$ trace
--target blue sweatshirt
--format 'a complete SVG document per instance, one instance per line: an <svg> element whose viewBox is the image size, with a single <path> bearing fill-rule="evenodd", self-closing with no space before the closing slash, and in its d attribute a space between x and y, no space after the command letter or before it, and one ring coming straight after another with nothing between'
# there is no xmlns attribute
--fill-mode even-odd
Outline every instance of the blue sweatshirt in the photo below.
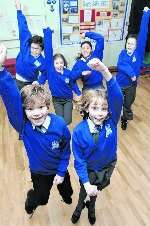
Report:
<svg viewBox="0 0 150 226"><path fill-rule="evenodd" d="M45 50L44 48L45 55L46 67L47 71L46 75L41 75L38 81L39 81L40 84L44 84L46 80L48 80L49 88L53 97L64 98L68 99L72 99L73 97L73 91L78 95L82 94L81 93L75 81L74 83L70 75L70 70L66 68L64 68L63 74L60 73L56 71L54 67L53 56L52 37L52 31L48 28L43 30L44 34L44 42Z"/></svg>
<svg viewBox="0 0 150 226"><path fill-rule="evenodd" d="M123 99L121 91L119 86L116 81L112 78L107 84L108 94L108 104L110 115L110 117L104 121L102 127L101 131L99 135L98 142L96 145L94 142L94 140L88 126L87 120L82 121L74 128L72 138L72 148L75 160L74 162L76 171L82 183L89 182L88 174L87 170L99 171L117 158L117 153L116 155L117 147L117 125L120 115L122 107Z"/></svg>
<svg viewBox="0 0 150 226"><path fill-rule="evenodd" d="M51 119L50 124L46 132L44 133L39 132L38 130L33 128L33 126L29 120L25 118L23 110L21 97L18 89L15 82L12 78L10 74L5 70L0 73L0 94L2 98L6 108L9 120L11 124L16 130L19 134L23 141L27 154L29 161L29 167L31 172L44 175L55 174L55 173L61 176L64 176L67 169L69 163L70 153L70 133L63 119L60 117L53 114L49 114Z"/></svg>
<svg viewBox="0 0 150 226"><path fill-rule="evenodd" d="M103 36L97 33L91 32L86 32L85 35L85 37L87 37L96 41L96 44L95 49L92 53L87 59L83 58L83 57L77 60L72 69L72 73L71 73L73 80L77 80L77 79L81 78L83 82L83 89L95 88L96 87L100 86L103 78L100 72L93 70L90 69L87 65L88 62L93 58L98 58L101 60L103 59L104 41L104 40ZM90 75L82 76L82 72L84 71L91 71L91 73Z"/></svg>
<svg viewBox="0 0 150 226"><path fill-rule="evenodd" d="M38 79L39 73L39 72L44 73L46 73L45 68L45 60L41 53L38 57L31 56L31 50L30 40L32 37L30 32L28 28L27 22L25 16L23 15L21 10L17 10L17 16L19 32L20 46L20 51L16 59L16 73L18 74L25 79L30 82L32 82Z"/></svg>
<svg viewBox="0 0 150 226"><path fill-rule="evenodd" d="M121 88L124 88L132 86L133 82L131 79L134 76L139 77L140 73L140 71L144 57L145 50L148 32L148 27L150 15L150 11L146 12L144 10L141 22L140 29L138 36L137 43L137 47L133 53L132 55L128 55L126 49L122 50L119 56L118 62L117 65L118 72L116 76L116 78Z"/></svg>

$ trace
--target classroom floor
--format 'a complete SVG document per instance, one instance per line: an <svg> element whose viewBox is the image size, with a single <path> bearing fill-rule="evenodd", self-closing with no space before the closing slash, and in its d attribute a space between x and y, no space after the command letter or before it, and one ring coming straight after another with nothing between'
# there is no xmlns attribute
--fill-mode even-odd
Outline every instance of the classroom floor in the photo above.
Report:
<svg viewBox="0 0 150 226"><path fill-rule="evenodd" d="M137 97L134 106L134 120L130 122L127 131L122 131L119 123L119 130L118 134L119 138L118 155L118 163L111 180L111 185L99 194L96 205L96 213L97 219L96 226L150 226L150 77L142 77L137 91ZM63 203L55 187L52 190L48 204L40 208L39 206L30 220L24 209L24 203L27 191L31 186L31 182L27 164L27 159L22 145L16 133L10 126L7 120L6 114L1 101L0 102L0 107L1 111L0 118L0 199L0 226L72 226L70 219L77 201L79 188L78 180L73 167L73 161L72 157L69 169L71 176L71 180L74 191L72 205L68 206ZM76 225L85 226L90 225L87 218L87 209L84 209L78 224ZM73 115L73 119L74 123L71 126L72 129L81 119L75 109Z"/></svg>

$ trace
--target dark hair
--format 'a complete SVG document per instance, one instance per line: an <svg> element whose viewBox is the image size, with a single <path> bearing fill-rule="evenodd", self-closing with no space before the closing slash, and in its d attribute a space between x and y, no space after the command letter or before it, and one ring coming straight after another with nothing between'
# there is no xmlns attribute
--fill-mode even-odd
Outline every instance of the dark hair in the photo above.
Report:
<svg viewBox="0 0 150 226"><path fill-rule="evenodd" d="M43 37L36 35L34 35L30 40L30 46L32 43L39 44L39 45L43 51L44 47L44 44Z"/></svg>
<svg viewBox="0 0 150 226"><path fill-rule="evenodd" d="M90 47L92 51L92 46L91 42L86 40L87 41L83 41L80 46L81 48L84 44L88 44ZM81 59L83 56L81 52L79 55L79 56L76 57L76 60Z"/></svg>
<svg viewBox="0 0 150 226"><path fill-rule="evenodd" d="M54 55L53 58L55 61L57 58L61 58L63 60L64 64L64 65L67 69L68 64L66 59L65 58L63 54L59 53L58 53Z"/></svg>
<svg viewBox="0 0 150 226"><path fill-rule="evenodd" d="M137 34L129 34L126 36L125 47L126 47L127 40L130 38L133 38L137 40Z"/></svg>
<svg viewBox="0 0 150 226"><path fill-rule="evenodd" d="M51 99L50 101L50 96L48 92L47 91L44 86L36 84L30 84L32 85L27 85L22 88L21 91L21 95L24 109L25 108L29 108L35 104L36 103L45 104L48 108L50 104Z"/></svg>

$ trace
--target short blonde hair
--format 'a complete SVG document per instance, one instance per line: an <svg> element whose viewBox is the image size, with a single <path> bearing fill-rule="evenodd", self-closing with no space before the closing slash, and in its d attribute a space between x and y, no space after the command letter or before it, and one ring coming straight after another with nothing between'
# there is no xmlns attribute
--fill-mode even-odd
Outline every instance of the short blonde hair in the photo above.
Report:
<svg viewBox="0 0 150 226"><path fill-rule="evenodd" d="M35 103L44 104L48 107L50 106L50 101L51 103L50 96L44 86L36 84L32 84L30 85L24 86L21 90L21 95L23 103L23 107L25 108L29 108L33 106Z"/></svg>
<svg viewBox="0 0 150 226"><path fill-rule="evenodd" d="M80 108L80 111L82 115L85 115L88 110L89 106L91 102L95 101L95 105L97 104L99 99L102 99L107 102L107 93L105 89L91 89L84 91L82 97Z"/></svg>

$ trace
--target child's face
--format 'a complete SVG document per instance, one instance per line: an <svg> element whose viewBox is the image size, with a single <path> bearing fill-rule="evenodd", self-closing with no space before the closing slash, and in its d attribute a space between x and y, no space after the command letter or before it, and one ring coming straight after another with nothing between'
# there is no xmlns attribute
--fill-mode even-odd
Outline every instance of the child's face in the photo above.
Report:
<svg viewBox="0 0 150 226"><path fill-rule="evenodd" d="M96 99L98 98L94 99L93 99L89 105L88 109L89 117L94 124L97 125L101 125L102 123L106 118L108 114L108 104L106 100L102 98Z"/></svg>
<svg viewBox="0 0 150 226"><path fill-rule="evenodd" d="M48 115L48 107L44 104L35 103L31 108L26 108L25 111L27 117L31 123L35 125L35 126L39 126L43 124L45 120L47 115Z"/></svg>
<svg viewBox="0 0 150 226"><path fill-rule="evenodd" d="M136 48L136 42L137 42L135 38L128 38L126 44L126 49L128 54L132 54Z"/></svg>
<svg viewBox="0 0 150 226"><path fill-rule="evenodd" d="M31 55L35 57L37 57L41 54L42 50L42 49L39 44L35 43L32 43L31 46Z"/></svg>
<svg viewBox="0 0 150 226"><path fill-rule="evenodd" d="M92 50L90 46L88 46L90 45L86 43L82 45L81 49L81 53L85 59L86 58L89 56L90 56Z"/></svg>
<svg viewBox="0 0 150 226"><path fill-rule="evenodd" d="M54 61L54 66L56 71L62 73L64 69L64 62L62 58L61 57L57 57Z"/></svg>

